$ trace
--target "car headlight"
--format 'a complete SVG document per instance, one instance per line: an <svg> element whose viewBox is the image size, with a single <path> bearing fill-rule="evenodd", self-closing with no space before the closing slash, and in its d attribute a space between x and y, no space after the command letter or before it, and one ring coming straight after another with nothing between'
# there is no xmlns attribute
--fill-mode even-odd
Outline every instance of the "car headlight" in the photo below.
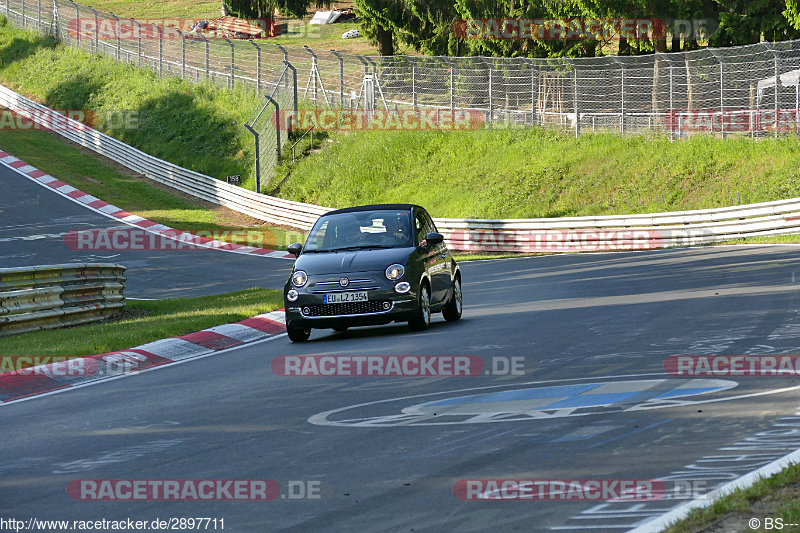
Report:
<svg viewBox="0 0 800 533"><path fill-rule="evenodd" d="M305 285L307 281L307 275L303 270L298 270L293 273L292 278L292 284L296 287L301 287Z"/></svg>
<svg viewBox="0 0 800 533"><path fill-rule="evenodd" d="M399 264L393 264L386 268L385 275L390 280L396 280L402 278L405 272L404 266Z"/></svg>
<svg viewBox="0 0 800 533"><path fill-rule="evenodd" d="M290 289L287 293L287 299L288 301L293 302L297 300L299 296L299 292L294 289Z"/></svg>

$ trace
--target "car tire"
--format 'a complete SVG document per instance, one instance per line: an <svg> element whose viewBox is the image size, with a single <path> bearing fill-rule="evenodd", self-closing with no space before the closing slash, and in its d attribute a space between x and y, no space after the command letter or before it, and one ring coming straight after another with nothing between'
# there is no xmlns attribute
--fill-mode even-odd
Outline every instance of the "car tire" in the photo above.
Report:
<svg viewBox="0 0 800 533"><path fill-rule="evenodd" d="M422 284L420 288L418 300L418 307L414 317L408 323L411 329L415 331L420 331L428 329L431 320L430 301L430 291L428 288L427 284Z"/></svg>
<svg viewBox="0 0 800 533"><path fill-rule="evenodd" d="M308 340L310 336L311 328L307 328L287 326L287 331L289 339L293 342L304 342Z"/></svg>
<svg viewBox="0 0 800 533"><path fill-rule="evenodd" d="M458 277L454 279L452 291L452 295L450 299L443 309L442 313L445 320L450 321L456 321L460 319L462 315L462 302L461 281Z"/></svg>

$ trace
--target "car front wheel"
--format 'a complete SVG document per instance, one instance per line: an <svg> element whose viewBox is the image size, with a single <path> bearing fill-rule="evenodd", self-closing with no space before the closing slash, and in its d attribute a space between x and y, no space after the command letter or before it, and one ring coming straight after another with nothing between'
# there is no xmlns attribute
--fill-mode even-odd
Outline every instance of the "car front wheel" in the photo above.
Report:
<svg viewBox="0 0 800 533"><path fill-rule="evenodd" d="M462 314L462 303L461 280L457 278L453 281L452 295L450 299L443 309L443 317L448 321L455 321L460 319Z"/></svg>
<svg viewBox="0 0 800 533"><path fill-rule="evenodd" d="M431 318L429 289L426 284L420 287L420 292L418 300L418 308L413 319L408 322L412 330L419 331L427 329L429 328Z"/></svg>
<svg viewBox="0 0 800 533"><path fill-rule="evenodd" d="M304 342L308 340L310 336L311 328L307 328L287 326L287 330L288 336L292 342Z"/></svg>

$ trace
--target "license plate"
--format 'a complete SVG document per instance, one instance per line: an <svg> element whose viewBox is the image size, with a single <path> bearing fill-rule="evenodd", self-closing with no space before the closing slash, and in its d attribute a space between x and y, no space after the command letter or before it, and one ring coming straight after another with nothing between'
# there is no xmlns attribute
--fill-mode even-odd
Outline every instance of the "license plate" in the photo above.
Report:
<svg viewBox="0 0 800 533"><path fill-rule="evenodd" d="M332 293L323 295L323 303L326 304L338 303L355 302L363 302L368 301L368 293L365 291L361 291L355 292Z"/></svg>

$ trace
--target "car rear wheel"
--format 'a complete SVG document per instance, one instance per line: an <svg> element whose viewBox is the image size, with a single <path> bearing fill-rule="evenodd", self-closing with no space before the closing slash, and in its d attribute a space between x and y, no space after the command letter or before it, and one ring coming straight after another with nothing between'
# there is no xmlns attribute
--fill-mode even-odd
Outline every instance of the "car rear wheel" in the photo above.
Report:
<svg viewBox="0 0 800 533"><path fill-rule="evenodd" d="M412 330L418 331L428 329L431 320L430 301L430 296L428 286L425 284L420 287L420 292L418 300L418 308L413 319L408 322Z"/></svg>
<svg viewBox="0 0 800 533"><path fill-rule="evenodd" d="M443 309L442 314L446 321L455 321L460 319L462 314L462 303L461 280L457 278L453 281L452 295L450 299Z"/></svg>
<svg viewBox="0 0 800 533"><path fill-rule="evenodd" d="M310 336L311 328L302 328L287 326L287 330L288 336L292 342L304 342L308 340Z"/></svg>

